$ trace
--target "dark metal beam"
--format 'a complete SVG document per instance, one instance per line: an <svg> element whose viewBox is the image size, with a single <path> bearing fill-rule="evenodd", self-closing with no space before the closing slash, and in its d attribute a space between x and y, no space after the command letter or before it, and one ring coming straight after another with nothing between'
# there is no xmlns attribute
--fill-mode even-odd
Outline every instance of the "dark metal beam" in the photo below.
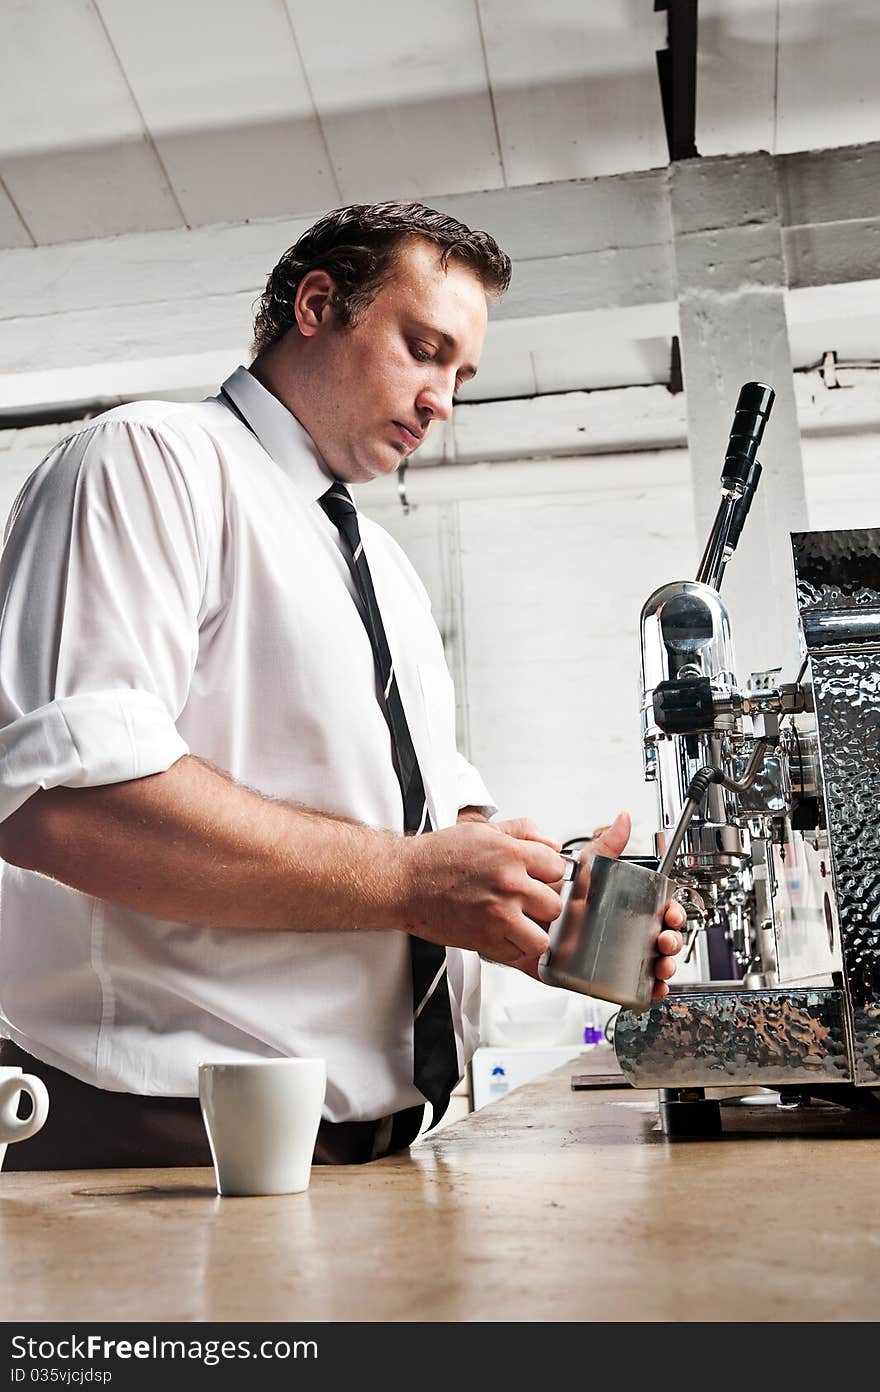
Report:
<svg viewBox="0 0 880 1392"><path fill-rule="evenodd" d="M677 395L682 393L684 389L680 341L678 336L673 336L671 340L670 371L668 386L668 390L671 395Z"/></svg>
<svg viewBox="0 0 880 1392"><path fill-rule="evenodd" d="M655 12L667 11L667 48L657 52L656 56L668 150L670 162L697 157L698 152L695 141L698 20L698 0L654 0Z"/></svg>

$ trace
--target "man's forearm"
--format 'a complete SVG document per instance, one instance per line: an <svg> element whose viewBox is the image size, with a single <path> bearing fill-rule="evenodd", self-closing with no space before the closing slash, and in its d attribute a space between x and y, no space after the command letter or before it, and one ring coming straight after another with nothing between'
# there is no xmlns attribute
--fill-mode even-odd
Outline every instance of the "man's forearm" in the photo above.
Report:
<svg viewBox="0 0 880 1392"><path fill-rule="evenodd" d="M402 928L399 837L264 797L235 783L220 770L188 756L163 773L124 783L84 789L61 788L37 793L0 827L0 854L10 862L62 881L85 893L167 920L210 926L273 929Z"/></svg>

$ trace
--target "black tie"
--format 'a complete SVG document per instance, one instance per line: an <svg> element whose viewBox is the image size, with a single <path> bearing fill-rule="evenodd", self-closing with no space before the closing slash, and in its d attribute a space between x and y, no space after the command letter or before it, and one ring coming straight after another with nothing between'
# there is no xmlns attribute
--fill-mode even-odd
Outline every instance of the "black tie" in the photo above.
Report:
<svg viewBox="0 0 880 1392"><path fill-rule="evenodd" d="M337 482L320 498L321 506L337 528L348 550L350 567L363 607L362 616L372 647L383 708L389 726L403 802L405 833L416 834L433 831L427 804L426 793L395 676L392 659L360 533L356 508L344 484ZM445 948L410 935L413 996L414 1084L433 1106L432 1126L440 1120L448 1105L450 1093L460 1077L449 996Z"/></svg>

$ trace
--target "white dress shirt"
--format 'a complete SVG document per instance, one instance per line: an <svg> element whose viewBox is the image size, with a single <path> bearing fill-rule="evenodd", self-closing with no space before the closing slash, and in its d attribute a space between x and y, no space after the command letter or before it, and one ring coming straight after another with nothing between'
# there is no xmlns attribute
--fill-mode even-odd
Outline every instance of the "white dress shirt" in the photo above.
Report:
<svg viewBox="0 0 880 1392"><path fill-rule="evenodd" d="M224 387L254 427L258 440L219 397L196 404L144 402L119 407L78 428L34 471L12 509L0 565L0 821L40 788L104 785L162 772L187 752L205 758L260 793L402 833L402 803L386 720L377 698L373 656L340 537L317 501L333 480L306 431L283 405L241 367ZM4 865L0 890L0 1031L38 1058L102 1088L154 1095L196 1096L198 1062L317 1055L327 1062L326 1118L333 1121L374 1119L423 1100L412 1084L411 982L408 938L396 931L291 932L205 928L162 920L88 896L39 874ZM495 811L480 776L456 751L453 688L425 590L401 549L381 527L361 516L362 535L435 827L450 826L465 804ZM462 1068L477 1046L479 962L475 954L449 948L449 988Z"/></svg>

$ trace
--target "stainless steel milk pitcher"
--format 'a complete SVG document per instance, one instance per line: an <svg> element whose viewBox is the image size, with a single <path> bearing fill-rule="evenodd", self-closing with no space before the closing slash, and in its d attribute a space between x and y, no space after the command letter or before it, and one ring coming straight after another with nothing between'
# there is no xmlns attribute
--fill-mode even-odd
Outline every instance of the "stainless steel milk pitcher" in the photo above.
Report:
<svg viewBox="0 0 880 1392"><path fill-rule="evenodd" d="M550 943L539 963L538 975L545 983L616 1003L638 1013L649 1008L654 988L658 938L668 904L682 893L683 887L662 874L628 860L612 859L584 849L573 862L574 870L562 912L550 929Z"/></svg>

